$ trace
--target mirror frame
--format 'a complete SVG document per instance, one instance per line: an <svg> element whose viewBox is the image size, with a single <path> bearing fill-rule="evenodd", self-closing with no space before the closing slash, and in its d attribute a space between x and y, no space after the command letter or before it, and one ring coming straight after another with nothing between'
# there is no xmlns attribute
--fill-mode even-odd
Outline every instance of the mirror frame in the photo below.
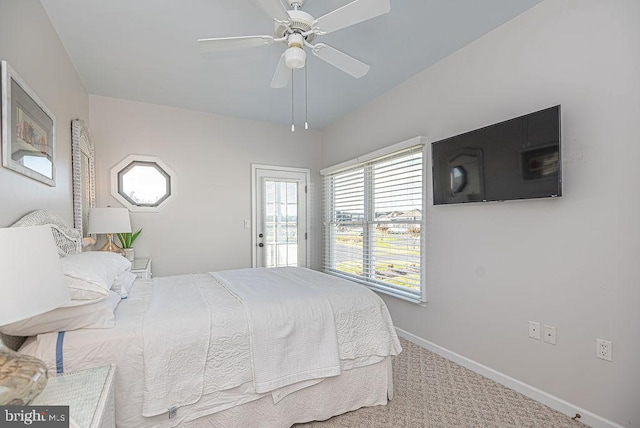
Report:
<svg viewBox="0 0 640 428"><path fill-rule="evenodd" d="M88 200L88 208L96 208L95 166L95 150L93 141L88 128L84 121L79 119L72 120L72 171L73 193L73 207L74 227L82 232L84 238L85 234L83 228L84 224L83 200ZM82 160L84 156L88 162L88 177L85 178L89 186L83 186L84 182L82 172Z"/></svg>

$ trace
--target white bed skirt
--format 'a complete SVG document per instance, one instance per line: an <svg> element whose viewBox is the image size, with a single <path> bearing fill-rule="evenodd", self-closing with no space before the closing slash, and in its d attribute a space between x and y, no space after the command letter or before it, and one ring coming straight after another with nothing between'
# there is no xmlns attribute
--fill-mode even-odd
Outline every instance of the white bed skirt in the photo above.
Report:
<svg viewBox="0 0 640 428"><path fill-rule="evenodd" d="M320 383L291 394L274 405L271 395L214 414L191 420L196 414L187 415L179 427L199 428L210 427L230 428L234 427L279 428L289 427L294 424L318 420L326 420L333 416L355 410L363 407L387 404L388 399L393 399L392 357L388 357L378 363L355 369L343 371L341 375L326 379ZM157 425L156 418L145 418L150 420L150 426L172 426L167 424Z"/></svg>

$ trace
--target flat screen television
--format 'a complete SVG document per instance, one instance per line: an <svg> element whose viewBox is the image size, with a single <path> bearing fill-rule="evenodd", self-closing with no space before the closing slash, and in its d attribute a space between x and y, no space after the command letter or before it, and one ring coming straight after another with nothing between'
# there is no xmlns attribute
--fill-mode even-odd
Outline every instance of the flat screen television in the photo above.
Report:
<svg viewBox="0 0 640 428"><path fill-rule="evenodd" d="M432 164L434 205L554 197L561 196L561 175L560 118L561 110L559 105L432 143Z"/></svg>

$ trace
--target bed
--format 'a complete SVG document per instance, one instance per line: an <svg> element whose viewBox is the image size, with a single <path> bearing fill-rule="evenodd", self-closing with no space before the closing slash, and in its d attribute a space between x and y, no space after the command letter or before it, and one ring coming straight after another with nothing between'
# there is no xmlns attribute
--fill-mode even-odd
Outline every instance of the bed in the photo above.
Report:
<svg viewBox="0 0 640 428"><path fill-rule="evenodd" d="M51 373L72 371L109 364L116 364L115 390L116 422L119 427L158 426L287 427L297 423L319 420L366 406L383 405L393 397L391 360L401 348L386 307L381 299L366 287L304 268L256 268L160 278L136 280L124 300L120 300L113 313L115 321L112 328L81 328L64 332L54 331L27 338L19 350L44 360ZM47 212L22 219L17 225L51 224L61 253L72 255L79 250L76 231L67 228Z"/></svg>

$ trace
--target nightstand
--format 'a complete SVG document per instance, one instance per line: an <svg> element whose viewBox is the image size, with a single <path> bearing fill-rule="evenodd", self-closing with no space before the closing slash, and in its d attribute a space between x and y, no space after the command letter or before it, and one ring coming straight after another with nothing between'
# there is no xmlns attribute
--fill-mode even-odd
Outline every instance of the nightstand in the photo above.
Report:
<svg viewBox="0 0 640 428"><path fill-rule="evenodd" d="M70 418L74 420L79 427L86 428L115 428L115 414L113 381L115 370L115 365L110 365L67 373L50 377L44 390L31 404L35 406L52 405L68 405Z"/></svg>
<svg viewBox="0 0 640 428"><path fill-rule="evenodd" d="M147 258L136 258L132 263L131 272L137 275L138 278L148 279L152 279L151 264L151 259Z"/></svg>

